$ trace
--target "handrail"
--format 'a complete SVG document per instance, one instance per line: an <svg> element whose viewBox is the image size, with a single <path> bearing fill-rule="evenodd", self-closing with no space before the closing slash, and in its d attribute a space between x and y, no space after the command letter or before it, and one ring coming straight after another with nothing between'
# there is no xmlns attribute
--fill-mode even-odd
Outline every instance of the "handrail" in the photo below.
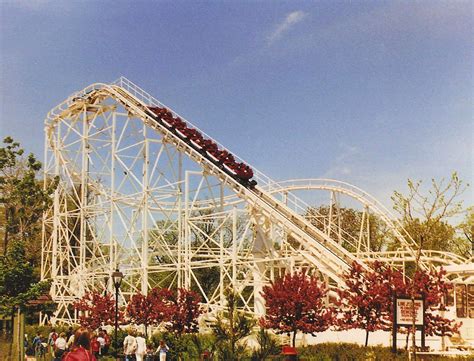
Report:
<svg viewBox="0 0 474 361"><path fill-rule="evenodd" d="M79 98L95 97L99 100L110 95L132 110L150 126L167 135L188 155L209 170L211 174L218 176L239 193L244 192L253 202L257 202L264 208L268 215L275 217L297 234L304 247L311 249L318 254L324 254L332 260L319 260L319 262L331 262L338 268L346 268L355 259L353 255L323 232L318 229L301 215L294 211L287 205L273 196L278 193L287 192L291 194L291 203L298 209L305 209L306 203L291 193L285 183L279 183L254 168L254 178L258 183L258 187L252 190L245 187L230 176L168 129L156 122L147 109L151 107L167 108L174 116L178 116L208 139L213 140L220 149L228 151L234 155L235 159L247 164L247 162L237 156L193 124L123 76L116 81L110 84L99 83L93 84L75 93L48 113L46 125L52 127L57 119L67 115L67 111L72 111ZM347 183L329 180L324 180L339 185L339 189L344 189L357 197L361 197L362 201L371 203L374 209L382 209L381 214L386 210L372 197L358 188ZM414 252L409 243L400 235L405 241L405 245L410 251ZM318 261L316 258L309 261Z"/></svg>

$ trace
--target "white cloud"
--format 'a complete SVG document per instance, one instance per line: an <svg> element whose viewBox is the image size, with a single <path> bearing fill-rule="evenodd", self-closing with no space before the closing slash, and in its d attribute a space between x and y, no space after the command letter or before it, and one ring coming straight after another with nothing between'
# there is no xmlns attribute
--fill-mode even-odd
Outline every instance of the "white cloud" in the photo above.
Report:
<svg viewBox="0 0 474 361"><path fill-rule="evenodd" d="M302 21L307 15L307 14L302 11L295 11L288 14L284 20L280 23L278 25L275 29L267 38L268 45L270 45L283 36L287 32L296 24Z"/></svg>
<svg viewBox="0 0 474 361"><path fill-rule="evenodd" d="M339 153L333 160L330 167L323 173L322 178L347 179L347 177L351 176L353 172L353 167L357 163L361 153L358 147L342 143L338 145Z"/></svg>

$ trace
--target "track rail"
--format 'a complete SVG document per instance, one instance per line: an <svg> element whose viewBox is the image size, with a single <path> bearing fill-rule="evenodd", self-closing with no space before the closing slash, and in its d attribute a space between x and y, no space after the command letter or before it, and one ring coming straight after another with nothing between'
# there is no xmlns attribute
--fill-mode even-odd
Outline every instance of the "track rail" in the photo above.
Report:
<svg viewBox="0 0 474 361"><path fill-rule="evenodd" d="M154 106L167 108L175 117L179 115L143 91L134 90L135 95L123 87L124 82L123 77L119 84L94 84L72 95L64 102L52 110L48 115L47 127L53 127L58 117L62 118L82 107L99 103L109 97L120 103L129 111L144 121L146 125L160 132L166 141L174 144L178 149L200 165L206 173L216 176L226 185L235 191L238 197L243 198L263 215L272 219L279 225L284 228L291 237L298 241L301 247L301 253L308 263L314 265L339 283L341 281L340 276L356 259L353 255L324 233L318 229L302 216L274 197L265 189L272 185L277 186L276 182L256 170L254 176L260 186L254 188L244 185L225 171L214 162L191 146L174 132L157 122L149 108ZM185 120L187 124L198 130L192 123ZM227 149L216 142L220 149ZM211 137L202 132L201 133L210 139ZM235 157L239 161L246 162L239 158ZM140 100L136 95L140 95Z"/></svg>
<svg viewBox="0 0 474 361"><path fill-rule="evenodd" d="M282 226L290 231L292 236L299 241L303 248L310 253L303 253L309 262L316 265L335 280L339 280L343 271L347 270L352 262L356 260L354 256L314 226L302 216L292 210L283 203L277 200L269 193L258 187L252 188L243 185L232 177L208 158L185 142L177 135L164 126L156 122L148 110L148 106L144 104L123 88L114 85L110 91L112 96L134 111L152 127L161 132L181 150L194 160L203 166L203 168L220 179L226 184L232 187L240 197L246 198L252 204L261 209L266 216L277 220Z"/></svg>
<svg viewBox="0 0 474 361"><path fill-rule="evenodd" d="M304 186L301 181L277 183L260 171L253 169L253 180L257 181L257 186L247 184L231 174L204 153L198 150L174 131L164 126L162 122L157 121L157 117L150 108L165 108L171 112L173 116L182 119L187 125L215 143L220 149L234 155L236 162L247 163L177 113L122 76L117 82L109 84L99 83L93 84L80 91L73 94L65 101L49 112L46 124L51 130L58 118L62 118L84 106L94 105L109 97L119 102L129 111L144 121L147 126L161 133L166 141L175 145L178 149L200 165L206 173L213 175L220 179L224 184L233 189L237 196L257 208L264 216L272 218L282 227L286 229L290 236L297 240L302 247L301 252L310 264L314 264L335 279L339 281L339 275L350 266L351 262L356 261L356 257L312 224L300 214L309 206L291 193L292 208L277 198L275 194L314 187L313 180ZM393 220L387 215L388 211L369 195L356 187L338 181L323 180L325 189L343 192L367 204L388 223L392 224ZM413 256L416 244L400 225L394 225L394 229L400 229L396 234L406 251Z"/></svg>
<svg viewBox="0 0 474 361"><path fill-rule="evenodd" d="M330 179L296 179L284 181L279 183L280 189L272 189L268 191L273 194L284 192L286 194L293 191L308 190L323 190L335 192L346 195L357 200L363 205L368 207L371 211L382 219L392 230L394 234L404 249L405 253L416 259L416 254L417 244L392 213L372 196L359 188L348 183ZM310 206L300 199L290 199L290 200L296 211L302 213L306 211Z"/></svg>

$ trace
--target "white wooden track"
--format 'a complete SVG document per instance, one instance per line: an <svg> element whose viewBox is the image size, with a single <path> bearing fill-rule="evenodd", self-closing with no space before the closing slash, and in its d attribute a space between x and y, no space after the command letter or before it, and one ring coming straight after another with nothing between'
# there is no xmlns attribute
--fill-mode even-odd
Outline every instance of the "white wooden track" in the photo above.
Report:
<svg viewBox="0 0 474 361"><path fill-rule="evenodd" d="M242 181L193 145L177 131L166 126L150 111L150 107L166 108L222 150L226 148L124 77L110 84L93 84L74 94L50 111L45 121L45 179L59 175L60 184L54 196L54 206L44 215L42 263L42 278L53 280L51 294L58 307L53 320L70 323L76 319L71 303L89 290L113 291L108 277L117 266L126 274L121 296L123 302L134 292L146 293L151 287L188 287L200 292L210 312L223 306L225 288L231 286L239 291L242 309L260 315L263 309L260 291L263 285L285 270L304 268L320 275L332 287L341 286L341 275L353 261L386 260L399 264L415 258L415 243L384 207L366 193L349 184L330 180L299 180L277 183L253 167L254 187ZM365 228L370 226L361 221L359 237L348 239L337 220L337 204L340 197L349 197L364 213L377 215L400 244L400 249L392 252L373 252ZM318 227L303 215L309 206L294 193L303 190L327 192L330 207L334 207L334 214L322 221L326 227ZM427 267L434 262L441 264L462 264L467 261L454 255L424 252L421 266ZM236 162L247 163L233 153ZM336 228L338 237L332 237Z"/></svg>

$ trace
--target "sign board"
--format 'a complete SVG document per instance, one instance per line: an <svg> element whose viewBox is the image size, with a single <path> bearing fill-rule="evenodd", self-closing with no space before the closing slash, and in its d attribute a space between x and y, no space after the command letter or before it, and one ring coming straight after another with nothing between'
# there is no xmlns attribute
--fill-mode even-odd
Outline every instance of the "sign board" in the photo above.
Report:
<svg viewBox="0 0 474 361"><path fill-rule="evenodd" d="M396 324L399 326L411 326L413 323L413 314L415 314L415 326L423 326L424 318L423 299L415 299L413 308L412 300L407 298L396 298Z"/></svg>

